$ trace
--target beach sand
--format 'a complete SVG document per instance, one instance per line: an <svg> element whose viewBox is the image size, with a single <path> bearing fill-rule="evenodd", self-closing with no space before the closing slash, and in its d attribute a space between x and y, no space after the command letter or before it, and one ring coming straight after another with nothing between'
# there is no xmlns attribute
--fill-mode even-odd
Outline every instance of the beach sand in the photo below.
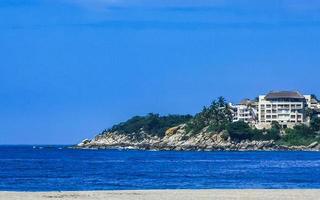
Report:
<svg viewBox="0 0 320 200"><path fill-rule="evenodd" d="M98 191L76 192L41 192L37 193L25 192L0 192L0 200L65 200L135 200L320 200L320 190L142 190L140 191Z"/></svg>

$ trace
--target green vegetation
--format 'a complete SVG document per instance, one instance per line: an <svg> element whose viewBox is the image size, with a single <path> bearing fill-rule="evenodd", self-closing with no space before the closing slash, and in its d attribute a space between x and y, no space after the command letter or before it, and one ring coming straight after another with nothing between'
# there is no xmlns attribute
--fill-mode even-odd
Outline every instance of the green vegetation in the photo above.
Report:
<svg viewBox="0 0 320 200"><path fill-rule="evenodd" d="M247 123L240 121L236 122L234 122L229 124L226 129L231 139L236 141L247 140L275 140L275 141L280 139L280 126L277 122L272 124L272 128L267 130L260 130L250 127Z"/></svg>
<svg viewBox="0 0 320 200"><path fill-rule="evenodd" d="M223 97L219 97L217 100L213 101L209 107L204 107L202 111L194 116L192 120L190 120L187 124L187 131L192 133L195 134L202 130L203 128L208 127L208 130L211 131L219 132L226 129L227 125L232 122L232 114L231 110Z"/></svg>
<svg viewBox="0 0 320 200"><path fill-rule="evenodd" d="M320 131L320 118L312 118L310 122L310 127L313 131L318 132Z"/></svg>
<svg viewBox="0 0 320 200"><path fill-rule="evenodd" d="M284 136L278 141L278 144L281 144L289 146L298 145L304 145L306 146L312 143L313 142L318 140L316 132L315 132L309 127L305 125L298 125L291 129L286 129L285 132Z"/></svg>
<svg viewBox="0 0 320 200"><path fill-rule="evenodd" d="M319 131L320 127L320 118L315 118L311 126L301 125L296 125L293 129L288 128L282 131L278 123L274 123L270 129L266 130L258 130L250 127L247 123L243 122L238 122L230 123L227 127L227 132L230 138L235 141L248 140L258 140L256 141L263 140L261 141L269 140L273 140L279 145L294 146L298 146L302 145L307 146L313 142L318 141L320 142L320 135ZM280 133L283 132L283 134Z"/></svg>
<svg viewBox="0 0 320 200"><path fill-rule="evenodd" d="M272 127L269 129L259 130L250 126L246 123L241 121L236 122L232 122L232 111L231 109L223 97L219 97L218 99L212 102L210 106L204 107L202 111L193 116L189 115L175 115L161 116L158 114L151 113L145 116L136 116L105 131L101 134L108 132L117 132L121 134L126 134L133 137L140 138L143 131L144 132L152 136L164 137L167 129L182 124L186 124L186 132L189 133L183 137L187 138L200 133L205 127L207 131L214 133L223 133L223 138L229 138L234 141L249 140L257 140L259 141L274 140L277 144L290 146L295 145L308 145L315 141L320 141L320 118L315 117L311 110L307 110L308 115L313 118L311 118L310 126L302 125L298 125L291 129L282 129L279 123L272 123Z"/></svg>
<svg viewBox="0 0 320 200"><path fill-rule="evenodd" d="M284 136L277 141L278 144L287 145L287 146L298 145L304 145L306 146L316 141L320 142L320 118L314 117L313 117L310 122L310 126L302 125L298 125L293 128L294 129L286 129L285 132Z"/></svg>
<svg viewBox="0 0 320 200"><path fill-rule="evenodd" d="M241 121L237 121L239 122L230 123L227 125L227 129L226 129L231 139L234 140L240 141L243 140L250 140L253 138L254 132L253 134L253 129L246 123Z"/></svg>
<svg viewBox="0 0 320 200"><path fill-rule="evenodd" d="M257 140L259 141L274 140L277 144L290 146L295 145L308 145L315 141L320 141L320 118L313 117L311 120L310 126L302 125L298 125L291 129L287 129L283 130L278 122L273 122L270 129L259 130L250 126L246 123L241 121L236 122L232 122L232 114L231 109L226 102L222 96L215 101L208 107L204 107L202 111L194 116L194 118L187 123L187 131L192 133L192 135L200 132L203 128L208 127L207 131L219 132L223 131L223 137L226 138L230 137L230 139L234 141L249 140ZM308 110L310 117L314 116L313 110Z"/></svg>
<svg viewBox="0 0 320 200"><path fill-rule="evenodd" d="M109 129L103 132L112 132L116 131L123 134L126 134L134 136L138 138L139 138L141 130L147 133L152 136L157 136L162 137L165 135L165 131L169 128L180 124L185 123L191 119L193 117L190 115L175 115L161 116L158 114L156 114L151 113L146 116L136 116L132 118L125 122L116 125Z"/></svg>

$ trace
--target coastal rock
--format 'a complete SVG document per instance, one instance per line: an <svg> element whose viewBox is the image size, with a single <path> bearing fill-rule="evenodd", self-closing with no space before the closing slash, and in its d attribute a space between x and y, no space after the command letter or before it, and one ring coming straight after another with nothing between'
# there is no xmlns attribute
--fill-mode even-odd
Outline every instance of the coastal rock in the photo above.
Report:
<svg viewBox="0 0 320 200"><path fill-rule="evenodd" d="M317 146L318 144L318 142L316 141L312 143L306 148L313 148Z"/></svg>
<svg viewBox="0 0 320 200"><path fill-rule="evenodd" d="M153 136L141 130L137 133L127 134L116 132L106 132L103 134L96 136L93 140L86 139L79 144L74 148L95 148L108 149L112 148L127 149L159 150L193 151L199 150L204 151L222 150L235 151L262 150L308 150L306 149L320 150L320 144L314 142L307 147L303 146L277 146L273 140L267 141L251 141L247 140L238 142L231 140L224 131L217 133L211 132L204 129L197 134L188 133L185 129L185 125L180 125L169 129L168 129L163 137Z"/></svg>
<svg viewBox="0 0 320 200"><path fill-rule="evenodd" d="M78 146L85 146L91 142L91 140L89 139L85 139L80 143L79 142Z"/></svg>
<svg viewBox="0 0 320 200"><path fill-rule="evenodd" d="M178 130L182 127L179 126L176 126L176 127L169 128L165 133L165 135L169 137L175 134L176 134L177 130Z"/></svg>
<svg viewBox="0 0 320 200"><path fill-rule="evenodd" d="M307 149L306 148L308 147L304 146L292 146L288 148L291 150L300 151Z"/></svg>

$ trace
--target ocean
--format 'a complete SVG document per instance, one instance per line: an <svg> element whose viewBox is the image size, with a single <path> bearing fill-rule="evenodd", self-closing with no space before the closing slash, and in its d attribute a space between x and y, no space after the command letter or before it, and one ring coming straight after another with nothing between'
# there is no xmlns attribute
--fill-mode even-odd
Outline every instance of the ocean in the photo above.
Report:
<svg viewBox="0 0 320 200"><path fill-rule="evenodd" d="M281 189L320 188L320 152L195 152L161 151L115 150L80 150L68 149L63 146L0 146L0 191L69 191L102 190L174 189Z"/></svg>

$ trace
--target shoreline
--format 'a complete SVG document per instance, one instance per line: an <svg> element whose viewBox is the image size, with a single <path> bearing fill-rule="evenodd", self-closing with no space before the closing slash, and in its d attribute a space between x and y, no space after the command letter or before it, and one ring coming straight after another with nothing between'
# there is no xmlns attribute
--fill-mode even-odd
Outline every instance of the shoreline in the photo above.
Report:
<svg viewBox="0 0 320 200"><path fill-rule="evenodd" d="M100 145L102 146L81 147L76 145L61 145L57 144L53 145L40 144L36 145L0 145L0 147L3 146L13 147L18 146L23 146L30 147L37 150L46 149L59 149L82 150L109 150L128 151L132 150L133 151L161 151L166 152L170 151L175 152L320 152L320 149L310 148L309 148L305 146L302 148L292 148L288 147L284 148L279 148L257 149L201 149L203 148L195 149L197 148L189 149L182 149L178 150L173 147L169 148L142 148L134 146L106 146Z"/></svg>
<svg viewBox="0 0 320 200"><path fill-rule="evenodd" d="M285 146L273 148L258 149L246 148L247 149L241 148L233 149L211 148L197 148L199 147L187 148L183 149L183 148L176 149L175 147L155 148L151 147L152 148L145 148L137 146L105 146L101 145L103 146L92 146L88 147L70 146L66 148L68 149L83 150L130 150L151 151L164 151L185 152L261 152L265 151L274 152L293 152L297 151L310 152L319 152L320 150L320 149L311 148L304 146L292 146L294 147Z"/></svg>
<svg viewBox="0 0 320 200"><path fill-rule="evenodd" d="M98 200L102 199L115 200L132 200L136 199L143 200L190 200L194 199L207 200L211 199L220 200L254 200L258 199L271 200L298 200L302 199L307 200L314 200L319 199L320 193L320 189L241 189L233 189L193 190L188 189L184 190L121 190L99 191L81 191L73 192L75 191L63 192L0 192L0 199L13 200L18 200L22 199L27 200L46 200L50 199L75 200L73 199L82 200Z"/></svg>

